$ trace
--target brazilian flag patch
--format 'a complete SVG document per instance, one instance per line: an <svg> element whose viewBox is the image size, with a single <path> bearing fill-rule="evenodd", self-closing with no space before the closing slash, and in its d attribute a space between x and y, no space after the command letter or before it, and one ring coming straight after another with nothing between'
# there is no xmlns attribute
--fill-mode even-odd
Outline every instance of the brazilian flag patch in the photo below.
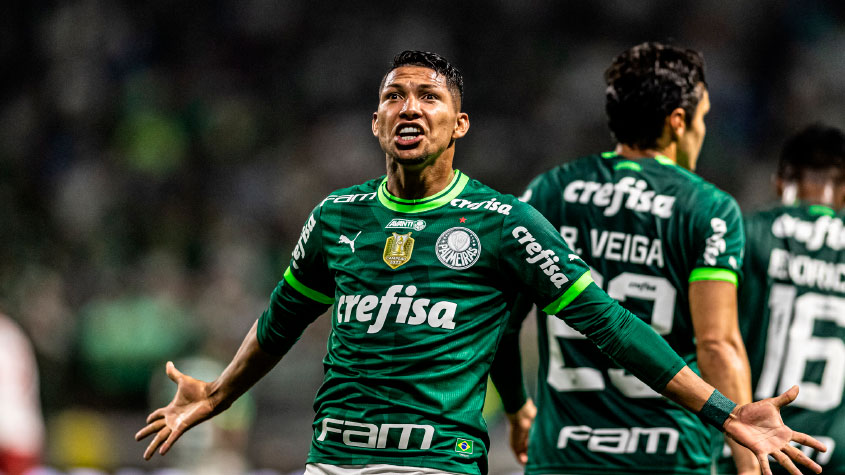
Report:
<svg viewBox="0 0 845 475"><path fill-rule="evenodd" d="M459 438L456 440L455 452L463 454L473 454L473 441Z"/></svg>

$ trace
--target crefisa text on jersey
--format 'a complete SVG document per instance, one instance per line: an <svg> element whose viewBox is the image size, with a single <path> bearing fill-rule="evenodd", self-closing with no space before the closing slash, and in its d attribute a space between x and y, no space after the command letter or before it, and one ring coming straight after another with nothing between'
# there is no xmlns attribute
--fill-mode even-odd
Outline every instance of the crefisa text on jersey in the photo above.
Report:
<svg viewBox="0 0 845 475"><path fill-rule="evenodd" d="M382 329L392 308L398 303L398 310L395 316L395 322L400 324L415 325L426 323L433 328L440 328L451 330L455 328L454 319L457 307L456 302L446 301L433 302L427 298L414 298L418 288L413 285L392 285L383 296L369 295L343 295L338 299L335 312L338 324L352 321L353 314L356 321L365 323L373 320L374 310L378 309L373 323L368 326L367 333L377 333ZM404 290L405 297L396 297Z"/></svg>
<svg viewBox="0 0 845 475"><path fill-rule="evenodd" d="M673 196L656 194L654 190L647 190L647 184L644 180L631 177L623 177L616 183L599 183L590 181L576 180L568 184L563 191L563 197L566 202L586 204L591 203L596 206L607 208L602 212L606 216L613 216L617 214L623 205L627 209L640 212L647 212L661 218L669 218L672 214L673 208L676 198Z"/></svg>
<svg viewBox="0 0 845 475"><path fill-rule="evenodd" d="M518 226L512 230L512 236L518 239L518 243L525 245L525 250L529 256L524 260L528 263L538 265L549 278L554 285L559 288L569 280L563 273L559 272L561 270L559 266L555 265L560 259L553 250L543 248L526 228L522 226Z"/></svg>
<svg viewBox="0 0 845 475"><path fill-rule="evenodd" d="M845 228L841 219L836 217L822 216L813 222L804 220L784 213L773 222L771 232L776 238L792 238L805 245L808 251L817 251L824 245L834 250L841 250L845 248Z"/></svg>
<svg viewBox="0 0 845 475"><path fill-rule="evenodd" d="M480 202L473 202L463 199L453 199L449 204L454 207L470 209L474 210L479 209L483 209L497 212L504 215L509 215L510 210L512 209L512 205L499 202L495 197L489 200Z"/></svg>
<svg viewBox="0 0 845 475"><path fill-rule="evenodd" d="M304 256L304 246L307 242L316 224L316 220L313 213L309 217L307 222L303 227L299 238L296 244L292 253L294 260L298 260Z"/></svg>

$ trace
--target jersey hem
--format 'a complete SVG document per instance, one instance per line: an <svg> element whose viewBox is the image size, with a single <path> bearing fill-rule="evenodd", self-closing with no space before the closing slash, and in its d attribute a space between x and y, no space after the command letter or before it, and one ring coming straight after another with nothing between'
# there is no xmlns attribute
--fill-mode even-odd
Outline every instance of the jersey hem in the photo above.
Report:
<svg viewBox="0 0 845 475"><path fill-rule="evenodd" d="M539 468L526 468L525 475L532 475L618 475L622 473L651 474L697 475L710 475L710 471L709 464L706 468L698 469L682 469L665 467L652 467L648 468L642 467L633 468L633 467L620 466L616 467L602 466L579 465L567 464L565 469L554 466Z"/></svg>
<svg viewBox="0 0 845 475"><path fill-rule="evenodd" d="M339 466L348 465L369 465L378 464L393 465L405 467L418 467L470 475L481 475L481 471L476 466L472 466L473 470L467 465L434 463L422 464L419 459L414 459L408 460L409 464L401 463L406 461L400 458L370 457L344 458L327 458L309 454L305 464L314 463L320 463Z"/></svg>

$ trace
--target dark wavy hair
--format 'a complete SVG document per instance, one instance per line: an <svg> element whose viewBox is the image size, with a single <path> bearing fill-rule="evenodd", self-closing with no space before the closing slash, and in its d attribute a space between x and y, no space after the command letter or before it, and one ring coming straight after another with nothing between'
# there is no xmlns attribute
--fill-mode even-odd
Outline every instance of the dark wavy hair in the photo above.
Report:
<svg viewBox="0 0 845 475"><path fill-rule="evenodd" d="M787 139L782 149L777 170L777 177L786 180L799 180L803 170L821 170L834 167L841 169L845 166L845 134L841 129L817 123L808 126Z"/></svg>
<svg viewBox="0 0 845 475"><path fill-rule="evenodd" d="M459 110L463 101L463 78L461 72L445 58L436 53L430 52L406 50L395 55L390 68L385 74L380 84L379 91L383 89L388 74L395 69L404 66L420 66L432 69L440 75L446 77L447 85Z"/></svg>
<svg viewBox="0 0 845 475"><path fill-rule="evenodd" d="M606 85L606 110L609 127L613 136L618 142L642 149L655 147L662 133L666 117L675 109L681 107L686 113L686 121L689 126L703 93L697 86L702 83L706 88L703 58L699 52L654 42L647 42L635 46L617 56L604 74Z"/></svg>

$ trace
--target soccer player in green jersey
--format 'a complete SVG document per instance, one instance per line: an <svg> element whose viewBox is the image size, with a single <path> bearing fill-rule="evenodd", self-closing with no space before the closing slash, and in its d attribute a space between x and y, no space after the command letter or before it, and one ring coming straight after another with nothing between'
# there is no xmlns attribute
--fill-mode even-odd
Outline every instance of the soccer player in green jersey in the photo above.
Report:
<svg viewBox="0 0 845 475"><path fill-rule="evenodd" d="M611 131L618 144L615 151L586 157L552 169L532 180L523 198L545 216L592 269L595 282L655 330L703 378L733 400L751 402L750 371L737 320L737 293L744 240L740 211L735 199L693 173L705 134L704 118L711 107L700 53L658 43L642 43L618 55L606 72L606 111ZM527 473L641 473L710 474L713 453L720 451L722 438L690 411L663 397L629 374L562 320L538 311L540 367L537 399L538 413L525 455L525 439L533 409L520 390L518 335L512 332L503 342L492 375L511 414L512 434L518 459L527 460ZM750 451L737 447L735 461L742 474L760 473L758 463ZM529 309L515 310L517 326Z"/></svg>
<svg viewBox="0 0 845 475"><path fill-rule="evenodd" d="M463 82L459 71L437 54L407 51L396 56L379 89L379 106L372 119L372 130L385 154L387 175L328 194L307 218L284 276L270 296L269 306L248 333L232 361L214 382L202 382L181 373L169 362L165 371L178 384L173 402L151 413L136 439L153 436L143 457L166 453L187 429L221 412L278 363L308 324L332 306L332 331L324 360L325 378L315 400L315 418L306 474L374 473L487 473L488 434L481 413L489 369L517 293L529 296L549 313L559 315L655 390L702 414L709 421L754 450L762 460L769 453L788 466L809 462L790 440L824 449L818 442L781 424L778 411L798 394L797 388L763 402L738 406L698 377L672 349L648 327L596 286L585 263L569 250L559 233L535 209L511 196L498 193L452 167L456 141L467 133L470 119L461 111Z"/></svg>
<svg viewBox="0 0 845 475"><path fill-rule="evenodd" d="M826 454L806 451L828 474L845 475L845 228L842 211L845 206L845 135L842 130L822 125L811 125L788 139L781 153L775 183L783 204L745 216L746 256L743 265L745 278L739 294L740 323L751 363L754 397L760 399L771 396L780 388L800 384L803 388L800 397L781 413L787 425L812 434L828 446ZM728 464L721 463L719 473L733 473Z"/></svg>

